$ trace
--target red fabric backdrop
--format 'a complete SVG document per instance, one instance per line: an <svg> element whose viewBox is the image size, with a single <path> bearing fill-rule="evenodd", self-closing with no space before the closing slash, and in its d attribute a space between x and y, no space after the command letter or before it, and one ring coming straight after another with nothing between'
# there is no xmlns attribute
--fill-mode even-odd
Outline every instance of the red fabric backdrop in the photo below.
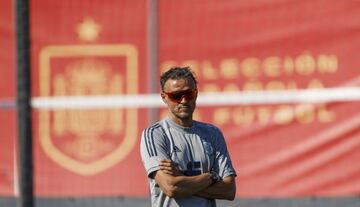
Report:
<svg viewBox="0 0 360 207"><path fill-rule="evenodd" d="M0 105L8 105L15 102L15 49L14 17L13 14L12 1L1 1L0 4L0 74ZM16 130L16 113L14 108L6 107L0 109L0 139L1 143L0 146L0 195L14 195L14 187L15 179L14 168L16 164L14 163L16 154L15 150Z"/></svg>
<svg viewBox="0 0 360 207"><path fill-rule="evenodd" d="M324 1L200 1L190 3L186 1L168 1L162 0L160 4L159 22L160 60L162 71L171 64L190 65L197 71L200 91L238 91L291 89L325 88L360 85L359 60L357 53L360 43L360 32L359 3L354 2ZM355 163L360 157L359 147L360 137L360 117L359 102L347 103L342 102L316 105L300 104L230 106L213 108L205 107L197 111L202 120L214 123L224 130L230 152L238 174L237 183L237 196L283 196L306 195L346 195L359 193L360 167Z"/></svg>

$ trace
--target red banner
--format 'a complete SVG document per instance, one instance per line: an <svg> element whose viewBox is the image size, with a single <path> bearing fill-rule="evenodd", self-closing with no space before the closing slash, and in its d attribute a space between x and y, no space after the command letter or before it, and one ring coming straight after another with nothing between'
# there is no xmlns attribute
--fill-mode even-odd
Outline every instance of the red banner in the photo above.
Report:
<svg viewBox="0 0 360 207"><path fill-rule="evenodd" d="M0 124L0 138L1 142L0 147L0 195L13 196L14 194L14 188L16 177L15 170L14 169L16 165L15 160L16 154L15 150L16 130L16 114L14 106L16 98L15 97L15 53L15 34L13 10L12 5L12 1L0 1L0 47L1 45L0 54Z"/></svg>
<svg viewBox="0 0 360 207"><path fill-rule="evenodd" d="M53 96L82 96L113 95L146 93L146 82L147 72L139 69L145 68L146 52L145 48L146 30L146 1L108 1L104 2L96 1L75 1L67 0L58 2L40 1L31 1L31 30L33 79L34 83L33 95L42 97ZM138 150L139 139L141 131L147 124L146 110L133 109L100 109L38 110L34 111L35 165L35 194L43 196L52 196L101 195L105 196L130 195L143 195L147 194L145 173L139 174L141 166Z"/></svg>
<svg viewBox="0 0 360 207"><path fill-rule="evenodd" d="M359 3L334 1L218 1L212 0L191 2L185 1L164 1L160 1L159 18L160 59L162 72L172 65L190 65L196 71L199 81L200 92L221 91L296 90L302 89L359 86L360 82L358 50L360 42L360 16ZM360 119L359 102L339 102L323 104L287 104L205 107L197 109L197 119L213 123L223 129L237 174L237 196L248 196L357 195L360 191L360 166L356 164L360 157Z"/></svg>

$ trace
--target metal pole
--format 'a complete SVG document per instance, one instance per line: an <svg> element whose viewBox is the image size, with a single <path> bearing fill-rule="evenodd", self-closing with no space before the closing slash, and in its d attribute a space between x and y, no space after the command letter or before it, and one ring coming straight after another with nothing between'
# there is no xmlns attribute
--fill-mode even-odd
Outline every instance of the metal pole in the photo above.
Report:
<svg viewBox="0 0 360 207"><path fill-rule="evenodd" d="M148 93L158 93L159 78L158 60L158 35L157 31L158 29L157 22L158 8L158 4L157 0L148 0L148 7L147 30L147 48L148 56L147 54L148 60L147 62L148 66ZM159 115L159 110L156 108L148 108L149 126L157 121L158 121Z"/></svg>
<svg viewBox="0 0 360 207"><path fill-rule="evenodd" d="M34 207L33 191L33 187L32 142L31 115L31 109L30 105L31 93L30 70L30 53L29 26L29 4L28 0L15 0L16 32L16 45L17 91L17 118L18 136L19 182L19 192L18 207Z"/></svg>

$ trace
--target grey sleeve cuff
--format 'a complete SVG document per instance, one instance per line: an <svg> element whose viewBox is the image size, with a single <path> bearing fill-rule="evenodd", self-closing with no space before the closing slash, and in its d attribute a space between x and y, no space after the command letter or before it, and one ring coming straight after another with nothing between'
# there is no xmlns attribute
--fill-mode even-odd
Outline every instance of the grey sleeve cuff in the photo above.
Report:
<svg viewBox="0 0 360 207"><path fill-rule="evenodd" d="M151 175L153 175L151 174L159 170L161 168L158 166L154 166L150 168L147 170L147 176L152 179Z"/></svg>
<svg viewBox="0 0 360 207"><path fill-rule="evenodd" d="M236 177L237 175L235 171L227 171L229 172L225 172L222 177L223 178L228 176L232 176Z"/></svg>

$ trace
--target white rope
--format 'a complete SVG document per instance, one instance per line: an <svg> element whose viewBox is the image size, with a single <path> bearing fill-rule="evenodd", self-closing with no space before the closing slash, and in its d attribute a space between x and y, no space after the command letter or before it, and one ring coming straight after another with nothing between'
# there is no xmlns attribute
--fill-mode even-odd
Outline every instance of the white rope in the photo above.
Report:
<svg viewBox="0 0 360 207"><path fill-rule="evenodd" d="M318 103L335 102L360 101L360 87L345 87L341 88L314 89L300 90L272 91L221 92L211 93L200 93L197 102L198 106L240 105L263 104L299 103ZM32 107L38 109L73 109L106 108L140 108L163 107L165 106L160 97L160 94L138 94L136 95L122 95L100 96L81 96L34 97L31 102Z"/></svg>

